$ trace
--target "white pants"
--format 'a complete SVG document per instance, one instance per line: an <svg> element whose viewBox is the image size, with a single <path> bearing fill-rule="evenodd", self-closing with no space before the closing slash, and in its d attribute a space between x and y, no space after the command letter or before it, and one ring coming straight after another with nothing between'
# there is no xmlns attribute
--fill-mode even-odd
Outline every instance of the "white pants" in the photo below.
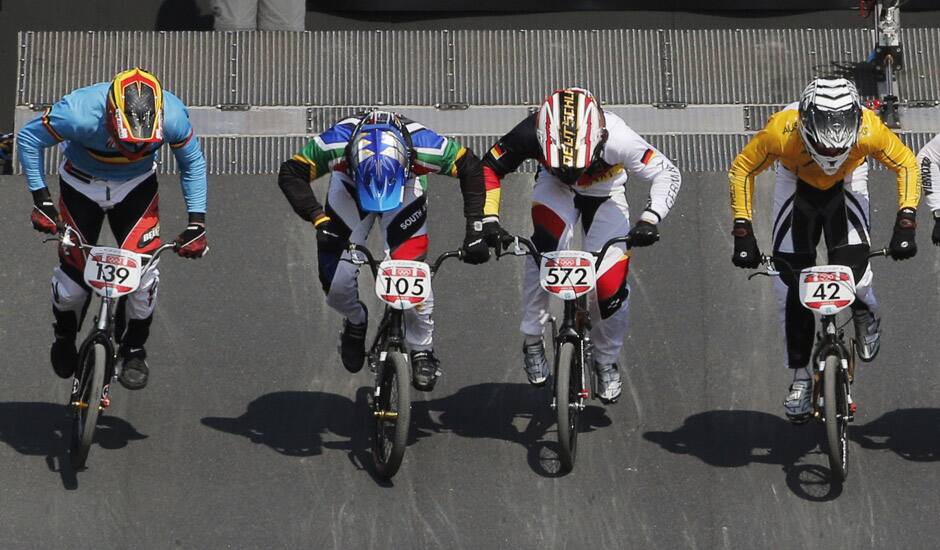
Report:
<svg viewBox="0 0 940 550"><path fill-rule="evenodd" d="M378 221L385 243L385 256L393 259L412 260L425 260L428 248L427 219L427 198L425 192L425 179L419 178L408 181L405 185L403 202L397 209L382 213L360 212L355 195L354 184L342 173L334 172L329 185L326 210L331 219L330 230L341 237L335 248L321 246L317 253L321 281L327 296L327 304L355 324L365 321L365 315L359 303L358 281L359 267L345 260L350 258L349 252L339 249L344 241L365 245L373 225ZM415 351L432 349L433 323L431 316L433 309L433 291L428 299L420 305L404 312L405 340L410 350Z"/></svg>
<svg viewBox="0 0 940 550"><path fill-rule="evenodd" d="M577 194L569 187L543 169L537 177L533 193L532 215L534 227L533 241L541 252L569 249L579 218L584 232L584 249L598 252L605 242L615 237L626 235L630 228L629 211L623 186L612 190L609 196L586 196ZM589 300L594 322L592 333L595 361L602 364L615 363L619 357L627 328L629 313L629 288L626 282L630 259L622 244L609 248L597 272L597 286ZM532 260L526 259L523 287L523 314L520 331L527 336L541 336L551 298L539 285L539 269Z"/></svg>
<svg viewBox="0 0 940 550"><path fill-rule="evenodd" d="M268 30L297 31L301 32L305 30L305 17L306 9L305 0L213 0L213 11L215 16L214 29L218 31L235 30Z"/></svg>

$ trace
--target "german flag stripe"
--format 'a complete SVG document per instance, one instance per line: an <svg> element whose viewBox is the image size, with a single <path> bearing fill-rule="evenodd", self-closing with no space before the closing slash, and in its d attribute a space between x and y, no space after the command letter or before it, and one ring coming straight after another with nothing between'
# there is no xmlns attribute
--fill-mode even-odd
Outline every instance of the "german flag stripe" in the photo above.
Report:
<svg viewBox="0 0 940 550"><path fill-rule="evenodd" d="M64 138L53 128L49 119L49 114L52 108L47 108L41 118L41 121L46 130L59 142L64 141Z"/></svg>
<svg viewBox="0 0 940 550"><path fill-rule="evenodd" d="M652 159L656 152L652 149L647 149L644 154L641 160L642 164L647 165L651 159Z"/></svg>
<svg viewBox="0 0 940 550"><path fill-rule="evenodd" d="M186 145L192 138L195 130L191 129L188 135L181 141L177 143L171 143L170 146L174 149L178 149Z"/></svg>

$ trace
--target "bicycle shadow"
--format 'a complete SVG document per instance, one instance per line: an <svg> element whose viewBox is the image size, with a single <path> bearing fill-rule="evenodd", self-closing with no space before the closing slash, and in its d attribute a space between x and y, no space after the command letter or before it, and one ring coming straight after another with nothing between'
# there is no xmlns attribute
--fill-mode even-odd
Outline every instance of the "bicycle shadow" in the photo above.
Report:
<svg viewBox="0 0 940 550"><path fill-rule="evenodd" d="M366 422L367 418L369 386L357 389L355 402L344 396L323 392L291 391L276 392L263 395L249 403L244 413L237 417L206 417L201 419L201 423L210 428L248 438L252 443L262 444L283 455L295 457L320 456L325 448L345 451L350 461L357 469L367 471L379 485L390 486L388 482L377 475L371 457L371 452ZM337 436L339 440L324 441L325 434Z"/></svg>
<svg viewBox="0 0 940 550"><path fill-rule="evenodd" d="M435 433L449 431L462 437L496 439L516 443L527 449L527 462L534 472L544 477L557 477L563 474L558 456L559 448L555 437L546 438L555 427L555 413L550 407L552 397L550 387L536 388L524 383L482 383L461 388L455 393L446 397L413 403L412 418L412 442ZM598 428L609 426L612 422L602 407L588 405L581 414L581 433L591 432ZM432 417L432 413L438 413L436 421Z"/></svg>
<svg viewBox="0 0 940 550"><path fill-rule="evenodd" d="M357 389L355 401L343 396L324 392L284 391L262 395L248 404L244 413L236 417L204 417L200 422L209 428L245 437L254 444L262 444L283 455L298 457L319 456L326 448L345 451L350 461L357 469L365 471L381 486L391 486L394 482L378 477L371 454L370 421L368 413L370 385ZM549 406L551 398L549 390L533 388L527 384L486 383L462 388L456 393L445 397L422 401L421 394L414 394L411 417L410 446L437 433L450 432L462 437L499 439L518 443L528 450L528 463L538 475L549 477L561 475L555 440L546 440L549 429L554 427L555 417ZM602 407L589 406L584 410L582 430L587 432L612 424Z"/></svg>
<svg viewBox="0 0 940 550"><path fill-rule="evenodd" d="M763 412L742 410L714 410L693 415L686 418L683 425L671 432L650 431L643 434L644 438L675 454L691 455L714 467L735 468L756 464L779 465L786 474L787 485L796 496L811 501L828 501L838 497L842 490L842 481L833 478L828 466L799 462L809 454L825 454L819 447L824 435L820 426L812 422L804 426L795 426L783 418Z"/></svg>
<svg viewBox="0 0 940 550"><path fill-rule="evenodd" d="M889 449L904 459L917 462L930 462L940 460L940 412L940 408L909 408L890 411L873 421L863 425L849 427L849 438L865 449Z"/></svg>
<svg viewBox="0 0 940 550"><path fill-rule="evenodd" d="M60 475L64 488L74 491L78 487L76 473L69 458L69 439L71 416L67 405L42 402L0 402L0 441L8 445L20 454L31 456L43 456L49 470ZM112 450L126 447L130 441L145 439L147 436L139 432L129 423L123 419L105 414L99 418L93 444L102 448Z"/></svg>

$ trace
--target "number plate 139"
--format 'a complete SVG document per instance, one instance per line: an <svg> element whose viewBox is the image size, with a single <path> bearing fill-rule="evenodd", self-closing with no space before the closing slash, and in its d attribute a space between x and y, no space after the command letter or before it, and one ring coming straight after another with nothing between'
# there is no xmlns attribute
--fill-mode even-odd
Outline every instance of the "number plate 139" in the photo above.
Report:
<svg viewBox="0 0 940 550"><path fill-rule="evenodd" d="M84 278L87 284L104 297L119 297L130 293L136 290L140 283L141 268L142 262L139 254L121 249L109 247L93 247L87 256L84 274Z"/></svg>

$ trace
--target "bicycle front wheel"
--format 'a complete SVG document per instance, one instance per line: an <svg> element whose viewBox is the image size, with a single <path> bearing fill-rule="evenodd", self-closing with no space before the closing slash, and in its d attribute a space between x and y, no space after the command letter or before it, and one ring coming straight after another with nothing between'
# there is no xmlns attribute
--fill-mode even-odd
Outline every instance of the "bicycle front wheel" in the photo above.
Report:
<svg viewBox="0 0 940 550"><path fill-rule="evenodd" d="M409 434L411 405L410 386L411 377L408 363L403 353L396 351L389 351L377 377L372 413L374 426L372 451L378 475L386 479L393 477L397 472L403 459Z"/></svg>
<svg viewBox="0 0 940 550"><path fill-rule="evenodd" d="M840 481L845 481L848 471L848 446L847 441L848 407L845 381L840 359L835 355L826 356L824 367L824 410L828 449L829 464L834 477Z"/></svg>
<svg viewBox="0 0 940 550"><path fill-rule="evenodd" d="M580 411L578 406L581 381L580 363L576 354L575 344L568 342L563 342L559 347L555 359L555 393L558 439L560 446L560 458L562 470L567 472L572 470L576 459Z"/></svg>
<svg viewBox="0 0 940 550"><path fill-rule="evenodd" d="M70 451L72 465L75 470L84 469L93 439L100 410L100 406L104 383L104 378L108 360L108 350L102 343L94 343L84 347L84 353L79 362L80 373L78 391L72 394L70 406L72 413L72 429Z"/></svg>

